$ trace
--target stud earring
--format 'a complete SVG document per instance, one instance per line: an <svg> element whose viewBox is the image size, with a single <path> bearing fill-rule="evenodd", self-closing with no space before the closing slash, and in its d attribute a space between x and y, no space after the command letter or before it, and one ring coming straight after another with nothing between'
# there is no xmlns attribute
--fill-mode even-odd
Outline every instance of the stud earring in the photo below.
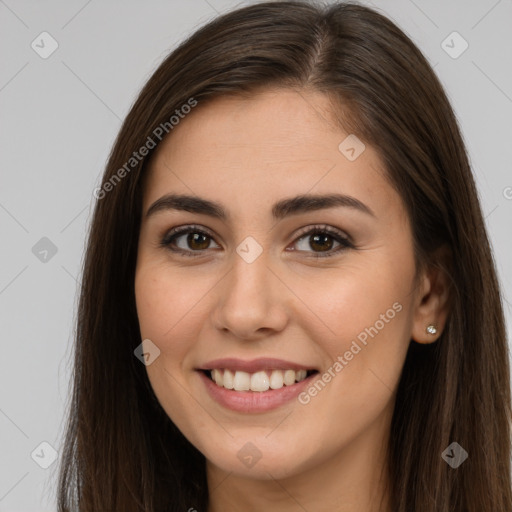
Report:
<svg viewBox="0 0 512 512"><path fill-rule="evenodd" d="M426 331L428 334L435 335L437 332L437 328L432 324L431 324L426 327Z"/></svg>

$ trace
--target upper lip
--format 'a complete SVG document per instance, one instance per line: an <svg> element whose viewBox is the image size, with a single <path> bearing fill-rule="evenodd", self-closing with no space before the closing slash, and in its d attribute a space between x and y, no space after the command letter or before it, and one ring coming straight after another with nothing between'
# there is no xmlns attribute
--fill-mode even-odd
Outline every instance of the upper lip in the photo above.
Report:
<svg viewBox="0 0 512 512"><path fill-rule="evenodd" d="M244 360L236 358L222 358L209 361L205 363L198 369L202 370L223 369L227 369L235 371L243 371L249 373L254 373L259 371L272 369L281 370L314 370L312 367L293 362L275 358L259 358L251 360Z"/></svg>

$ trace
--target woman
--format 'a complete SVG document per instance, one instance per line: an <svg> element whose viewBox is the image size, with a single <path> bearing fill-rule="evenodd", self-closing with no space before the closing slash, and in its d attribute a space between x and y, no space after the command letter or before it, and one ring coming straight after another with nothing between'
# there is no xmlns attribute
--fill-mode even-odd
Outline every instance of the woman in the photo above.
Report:
<svg viewBox="0 0 512 512"><path fill-rule="evenodd" d="M123 124L106 168L89 236L78 316L74 387L59 487L59 511L264 510L427 512L452 511L491 512L512 510L510 467L510 388L507 346L498 284L473 178L457 123L442 87L420 51L393 23L371 9L348 3L322 8L300 2L271 2L242 8L222 16L200 29L168 56L146 84Z"/></svg>

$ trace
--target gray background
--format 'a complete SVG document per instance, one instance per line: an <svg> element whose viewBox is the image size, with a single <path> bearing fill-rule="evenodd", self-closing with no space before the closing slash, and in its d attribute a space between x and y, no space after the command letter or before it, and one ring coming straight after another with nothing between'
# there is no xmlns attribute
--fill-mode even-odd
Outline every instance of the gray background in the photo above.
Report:
<svg viewBox="0 0 512 512"><path fill-rule="evenodd" d="M110 149L120 125L141 86L170 49L201 24L232 7L246 3L227 0L108 1L90 0L54 1L0 0L0 34L3 59L0 71L1 151L0 225L1 229L0 301L2 342L0 401L0 512L56 510L54 491L58 461L43 470L51 460L52 448L61 452L64 412L69 391L74 311L86 231L94 201L91 193L98 184ZM469 150L504 293L506 314L510 334L512 267L509 263L512 203L512 146L510 122L512 115L512 0L434 1L390 0L365 4L376 6L406 31L427 56L447 90L458 117ZM51 49L49 36L38 36L45 30L58 42L58 49L45 60L31 46L33 40L39 53ZM451 32L458 31L470 47L455 59L465 43Z"/></svg>

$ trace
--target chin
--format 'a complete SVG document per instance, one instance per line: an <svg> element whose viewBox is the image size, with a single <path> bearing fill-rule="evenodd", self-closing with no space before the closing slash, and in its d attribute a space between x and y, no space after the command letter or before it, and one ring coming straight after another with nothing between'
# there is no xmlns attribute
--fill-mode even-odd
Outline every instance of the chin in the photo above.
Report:
<svg viewBox="0 0 512 512"><path fill-rule="evenodd" d="M293 476L308 468L313 462L306 446L291 439L286 440L281 438L269 439L268 434L248 435L232 438L227 442L217 443L203 451L207 459L208 463L226 472L245 477L261 480L280 479ZM218 450L221 445L223 450ZM300 450L296 447L300 444Z"/></svg>

